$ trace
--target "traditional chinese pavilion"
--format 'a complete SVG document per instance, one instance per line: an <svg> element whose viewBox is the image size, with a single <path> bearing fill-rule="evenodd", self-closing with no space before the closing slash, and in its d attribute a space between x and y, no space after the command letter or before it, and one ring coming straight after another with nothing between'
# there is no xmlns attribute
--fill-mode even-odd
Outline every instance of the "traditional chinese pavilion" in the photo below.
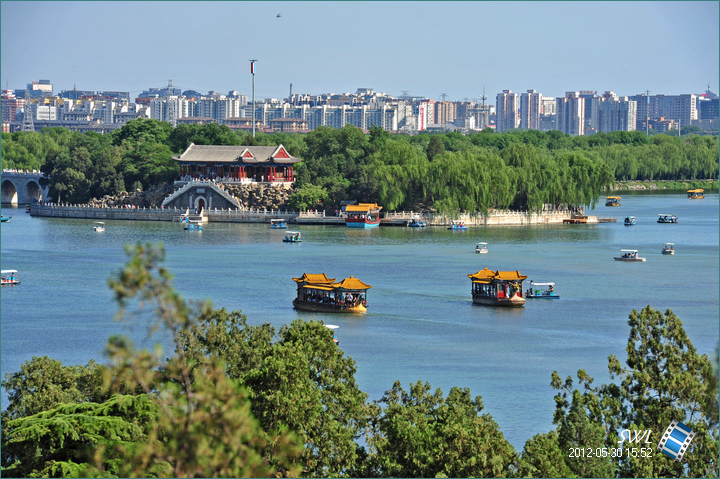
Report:
<svg viewBox="0 0 720 479"><path fill-rule="evenodd" d="M290 155L283 145L275 146L230 146L198 145L192 144L180 155L172 158L180 164L181 177L212 179L214 178L238 181L263 182L292 182L294 178L293 165L302 160Z"/></svg>

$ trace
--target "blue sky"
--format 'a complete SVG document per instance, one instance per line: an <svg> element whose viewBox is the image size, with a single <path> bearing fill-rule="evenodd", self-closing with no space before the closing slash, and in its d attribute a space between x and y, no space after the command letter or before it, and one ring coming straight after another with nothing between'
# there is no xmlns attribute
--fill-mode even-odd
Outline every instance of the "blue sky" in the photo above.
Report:
<svg viewBox="0 0 720 479"><path fill-rule="evenodd" d="M171 78L174 86L187 90L252 93L249 59L256 58L256 98L286 98L291 82L295 93L354 92L361 87L398 96L406 89L412 95L440 99L445 92L448 100L478 99L484 88L490 104L504 88L520 93L532 88L549 97L577 90L613 91L619 95L633 95L649 90L651 94L703 93L709 83L713 91L719 92L719 2L455 2L441 1L387 2L264 2L122 2L47 2L1 1L0 78L3 88L20 89L32 80L50 79L56 93L66 89L130 91L133 96L151 87L165 87Z"/></svg>

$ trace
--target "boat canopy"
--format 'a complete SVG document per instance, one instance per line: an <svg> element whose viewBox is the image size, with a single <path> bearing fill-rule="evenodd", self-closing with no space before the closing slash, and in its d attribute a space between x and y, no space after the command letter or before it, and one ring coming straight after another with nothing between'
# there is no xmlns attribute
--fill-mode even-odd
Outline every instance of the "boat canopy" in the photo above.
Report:
<svg viewBox="0 0 720 479"><path fill-rule="evenodd" d="M486 268L474 274L468 274L468 278L472 278L473 282L484 283L489 283L495 281L521 281L527 279L527 276L520 274L518 270L514 271L493 271Z"/></svg>
<svg viewBox="0 0 720 479"><path fill-rule="evenodd" d="M283 223L287 220L283 219L271 219L271 223Z"/></svg>
<svg viewBox="0 0 720 479"><path fill-rule="evenodd" d="M95 222L95 224L101 225L105 225L105 223L103 222Z"/></svg>
<svg viewBox="0 0 720 479"><path fill-rule="evenodd" d="M618 199L618 200L622 198L619 196L606 196L606 199Z"/></svg>
<svg viewBox="0 0 720 479"><path fill-rule="evenodd" d="M674 243L664 243L665 246L674 246Z"/></svg>
<svg viewBox="0 0 720 479"><path fill-rule="evenodd" d="M9 270L2 270L1 269L0 274L7 274L18 273L18 271L13 269Z"/></svg>
<svg viewBox="0 0 720 479"><path fill-rule="evenodd" d="M704 191L704 189L696 189L692 190L688 190L687 193L703 193Z"/></svg>
<svg viewBox="0 0 720 479"><path fill-rule="evenodd" d="M675 217L675 215L669 214L659 214L660 217Z"/></svg>
<svg viewBox="0 0 720 479"><path fill-rule="evenodd" d="M325 283L330 284L334 282L336 278L328 278L325 273L319 274L310 274L304 273L301 277L297 278L293 278L293 280L299 283Z"/></svg>
<svg viewBox="0 0 720 479"><path fill-rule="evenodd" d="M328 278L324 273L320 274L305 274L298 278L293 278L294 281L302 285L303 288L330 291L336 290L339 291L365 291L373 287L352 276L344 279L338 282L334 282L335 278Z"/></svg>
<svg viewBox="0 0 720 479"><path fill-rule="evenodd" d="M639 251L635 249L622 249L619 251L624 252L635 252L635 253Z"/></svg>
<svg viewBox="0 0 720 479"><path fill-rule="evenodd" d="M532 284L532 286L555 286L555 283L553 282L531 282Z"/></svg>
<svg viewBox="0 0 720 479"><path fill-rule="evenodd" d="M367 203L362 203L355 205L348 205L344 208L346 212L364 212L366 213L370 211L379 211L382 207L374 203L373 204Z"/></svg>
<svg viewBox="0 0 720 479"><path fill-rule="evenodd" d="M346 278L341 281L332 285L337 289L350 290L365 290L373 287L352 276L350 278Z"/></svg>
<svg viewBox="0 0 720 479"><path fill-rule="evenodd" d="M486 245L489 243L485 242L481 242L477 243L477 245Z"/></svg>

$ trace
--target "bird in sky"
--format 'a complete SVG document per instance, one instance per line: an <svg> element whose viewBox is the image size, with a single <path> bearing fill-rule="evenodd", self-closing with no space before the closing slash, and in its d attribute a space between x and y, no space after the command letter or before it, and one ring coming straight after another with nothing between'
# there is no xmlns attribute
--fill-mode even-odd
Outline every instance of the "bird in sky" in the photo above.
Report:
<svg viewBox="0 0 720 479"><path fill-rule="evenodd" d="M276 18L280 18L281 16L281 14L277 14L276 17Z"/></svg>

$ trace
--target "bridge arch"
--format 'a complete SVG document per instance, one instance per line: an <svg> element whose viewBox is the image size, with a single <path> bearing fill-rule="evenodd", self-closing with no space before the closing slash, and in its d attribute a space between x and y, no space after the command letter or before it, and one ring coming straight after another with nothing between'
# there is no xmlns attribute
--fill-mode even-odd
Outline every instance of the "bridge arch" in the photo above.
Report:
<svg viewBox="0 0 720 479"><path fill-rule="evenodd" d="M37 181L29 180L25 186L25 198L29 200L33 200L42 201L43 197L42 189Z"/></svg>
<svg viewBox="0 0 720 479"><path fill-rule="evenodd" d="M4 204L8 203L13 204L18 204L18 193L17 189L15 185L12 181L8 180L3 180L1 187L1 202Z"/></svg>

